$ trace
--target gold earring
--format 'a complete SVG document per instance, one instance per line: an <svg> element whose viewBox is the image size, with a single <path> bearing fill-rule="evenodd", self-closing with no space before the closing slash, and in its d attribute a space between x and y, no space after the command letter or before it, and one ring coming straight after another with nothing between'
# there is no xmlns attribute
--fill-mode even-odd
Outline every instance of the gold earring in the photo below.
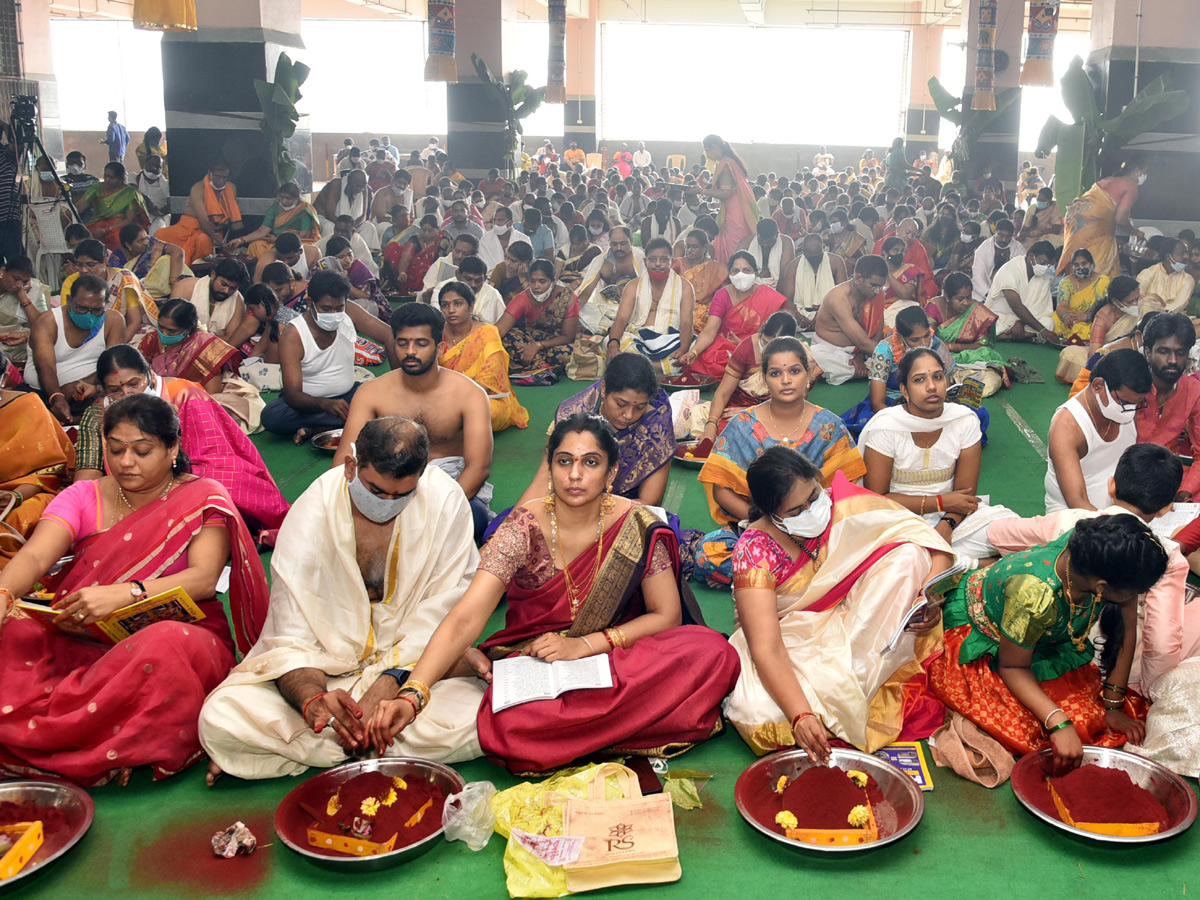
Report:
<svg viewBox="0 0 1200 900"><path fill-rule="evenodd" d="M615 501L612 492L612 483L610 482L607 486L605 494L602 501L602 515L611 514L615 507Z"/></svg>
<svg viewBox="0 0 1200 900"><path fill-rule="evenodd" d="M547 493L543 500L547 512L553 512L555 500L552 477L549 477L547 484Z"/></svg>

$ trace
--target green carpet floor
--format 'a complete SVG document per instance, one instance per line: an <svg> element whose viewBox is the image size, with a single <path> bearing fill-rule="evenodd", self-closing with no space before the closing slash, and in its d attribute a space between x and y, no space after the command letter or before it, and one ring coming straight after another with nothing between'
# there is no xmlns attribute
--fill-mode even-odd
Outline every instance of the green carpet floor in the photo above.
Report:
<svg viewBox="0 0 1200 900"><path fill-rule="evenodd" d="M1163 844L1125 849L1071 840L1041 823L1019 805L1007 784L992 792L959 779L948 770L935 769L923 821L907 839L876 851L831 857L790 853L752 831L741 819L732 800L736 778L755 758L734 732L728 732L690 752L680 764L717 774L703 792L704 809L676 814L683 879L674 885L608 891L611 896L700 897L813 895L869 898L1056 897L1178 897L1200 891L1200 830ZM141 771L126 789L111 786L94 791L97 820L86 839L61 862L7 893L13 898L150 898L233 897L290 900L312 897L491 900L504 897L503 841L497 837L479 854L460 843L442 844L409 865L379 873L348 876L314 867L277 842L271 824L277 803L297 782L291 779L254 783L227 778L208 791L201 766L156 785ZM979 490L1024 515L1041 513L1045 463L1024 432L1045 436L1054 408L1066 398L1065 388L1052 382L1056 354L1045 347L1007 347L1037 367L1048 383L1015 387L985 401L992 417ZM499 509L516 499L532 477L556 403L583 386L566 382L553 387L521 390L532 419L531 428L498 434L492 475ZM288 499L296 498L330 459L272 436L255 438ZM666 503L687 525L706 527L708 510L693 470L673 467ZM215 861L207 846L212 833L238 819L244 820L266 846L250 858ZM727 592L697 591L710 625L727 632L732 628L732 600ZM841 413L864 395L861 383L833 389L823 384L812 390L813 401ZM456 766L467 780L490 780L502 789L516 782L504 770L484 760Z"/></svg>

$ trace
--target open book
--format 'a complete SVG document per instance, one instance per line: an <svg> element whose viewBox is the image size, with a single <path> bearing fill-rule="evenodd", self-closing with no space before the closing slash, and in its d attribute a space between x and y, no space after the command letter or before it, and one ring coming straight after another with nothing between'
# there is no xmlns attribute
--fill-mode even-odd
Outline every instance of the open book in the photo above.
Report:
<svg viewBox="0 0 1200 900"><path fill-rule="evenodd" d="M608 655L600 655L574 660L561 660L549 663L534 657L517 657L498 660L493 664L492 705L493 713L534 700L553 699L568 691L584 689L610 688L614 685Z"/></svg>
<svg viewBox="0 0 1200 900"><path fill-rule="evenodd" d="M948 569L932 577L925 584L922 591L922 597L909 611L904 617L889 641L880 652L882 656L894 649L909 626L915 621L924 617L927 608L940 609L944 602L945 596L956 587L969 569L969 561L959 556Z"/></svg>
<svg viewBox="0 0 1200 900"><path fill-rule="evenodd" d="M47 629L73 637L110 645L114 645L142 628L160 621L197 622L206 618L205 613L200 609L183 588L179 587L143 599L117 610L105 620L81 625L68 618L60 622L54 622L61 612L50 607L54 595L41 593L22 598L15 606Z"/></svg>
<svg viewBox="0 0 1200 900"><path fill-rule="evenodd" d="M1172 534L1184 526L1189 524L1200 515L1200 503L1192 503L1176 502L1170 511L1162 516L1151 521L1149 526L1155 535L1163 539L1171 539Z"/></svg>

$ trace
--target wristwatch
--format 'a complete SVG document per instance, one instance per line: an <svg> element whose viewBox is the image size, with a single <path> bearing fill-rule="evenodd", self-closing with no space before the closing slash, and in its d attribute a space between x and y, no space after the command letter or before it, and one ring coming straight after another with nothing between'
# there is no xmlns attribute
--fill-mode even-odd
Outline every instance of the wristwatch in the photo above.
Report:
<svg viewBox="0 0 1200 900"><path fill-rule="evenodd" d="M146 596L147 592L143 582L138 580L131 580L131 584L130 591L133 601L136 602L142 599Z"/></svg>

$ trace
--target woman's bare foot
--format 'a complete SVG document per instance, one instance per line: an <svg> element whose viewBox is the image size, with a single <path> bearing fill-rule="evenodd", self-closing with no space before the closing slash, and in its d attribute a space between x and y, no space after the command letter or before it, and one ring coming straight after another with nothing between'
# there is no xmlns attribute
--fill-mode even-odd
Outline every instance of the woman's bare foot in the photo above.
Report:
<svg viewBox="0 0 1200 900"><path fill-rule="evenodd" d="M296 445L301 445L307 442L311 436L315 433L315 429L305 428L300 428L295 434L293 440Z"/></svg>
<svg viewBox="0 0 1200 900"><path fill-rule="evenodd" d="M467 649L445 677L478 677L489 683L492 679L492 661L478 648L473 647Z"/></svg>
<svg viewBox="0 0 1200 900"><path fill-rule="evenodd" d="M133 770L129 767L124 767L118 771L114 779L120 787L124 787L128 786Z"/></svg>
<svg viewBox="0 0 1200 900"><path fill-rule="evenodd" d="M208 766L208 770L206 774L206 785L211 788L221 778L224 773L214 761L210 760Z"/></svg>

